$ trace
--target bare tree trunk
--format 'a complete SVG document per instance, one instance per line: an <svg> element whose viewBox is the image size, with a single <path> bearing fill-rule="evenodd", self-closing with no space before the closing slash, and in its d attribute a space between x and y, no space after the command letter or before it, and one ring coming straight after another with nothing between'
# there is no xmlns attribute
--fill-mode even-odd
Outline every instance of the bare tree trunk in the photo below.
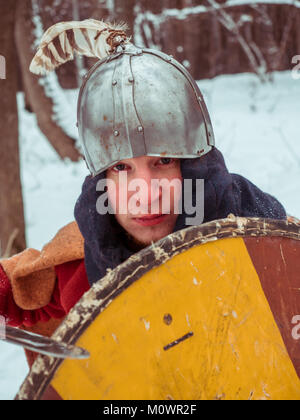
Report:
<svg viewBox="0 0 300 420"><path fill-rule="evenodd" d="M0 221L0 237L1 245L0 256L9 256L19 252L26 248L24 215L21 183L20 178L18 133L18 115L16 97L18 86L18 70L16 50L14 40L14 33L16 2L17 0L1 3L0 25L1 29L0 34L1 55L2 53L6 60L6 80L1 80L0 123L1 128L0 141Z"/></svg>
<svg viewBox="0 0 300 420"><path fill-rule="evenodd" d="M272 69L275 70L281 70L285 68L284 64L284 56L287 49L287 45L289 40L291 37L291 33L294 21L296 20L296 16L295 12L292 8L288 10L287 19L287 20L282 32L282 36L278 50L274 60L272 64Z"/></svg>
<svg viewBox="0 0 300 420"><path fill-rule="evenodd" d="M33 48L33 38L32 34L34 33L33 18L38 18L38 16L33 16L31 0L23 0L17 2L16 29L15 33L17 48L21 66L22 72L24 89L33 112L36 114L39 127L48 139L58 154L62 158L69 158L73 161L78 161L80 154L76 147L75 138L72 138L53 118L55 108L54 103L55 95L46 96L45 89L47 86L41 84L42 81L47 82L46 78L42 79L34 75L29 72L29 66L35 52ZM54 73L53 77L57 77Z"/></svg>
<svg viewBox="0 0 300 420"><path fill-rule="evenodd" d="M295 37L294 35L295 41L295 51L300 51L300 16L299 14L295 16L295 26L294 24L295 32Z"/></svg>
<svg viewBox="0 0 300 420"><path fill-rule="evenodd" d="M114 12L116 21L119 22L121 21L126 22L129 28L128 33L133 33L134 21L134 9L136 1L137 0L127 0L126 2L123 0L114 0Z"/></svg>

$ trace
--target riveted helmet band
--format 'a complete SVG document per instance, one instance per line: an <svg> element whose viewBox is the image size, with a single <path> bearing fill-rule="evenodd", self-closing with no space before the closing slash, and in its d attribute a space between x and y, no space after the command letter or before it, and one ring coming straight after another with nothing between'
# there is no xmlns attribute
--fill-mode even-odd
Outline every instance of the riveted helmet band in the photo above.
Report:
<svg viewBox="0 0 300 420"><path fill-rule="evenodd" d="M78 124L80 140L83 147L88 168L93 175L97 175L121 160L142 156L156 156L182 158L196 158L208 153L214 144L214 136L210 119L203 97L196 83L185 67L169 56L160 52L148 49L139 49L132 45L120 47L117 53L97 63L87 75L81 88L78 103Z"/></svg>

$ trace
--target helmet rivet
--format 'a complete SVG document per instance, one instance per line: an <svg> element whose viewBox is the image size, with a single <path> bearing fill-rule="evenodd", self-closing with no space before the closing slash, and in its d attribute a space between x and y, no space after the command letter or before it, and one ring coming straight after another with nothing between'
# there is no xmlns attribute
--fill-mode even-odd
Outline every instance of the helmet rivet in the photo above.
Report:
<svg viewBox="0 0 300 420"><path fill-rule="evenodd" d="M117 81L115 80L113 80L112 85L115 86L117 85Z"/></svg>
<svg viewBox="0 0 300 420"><path fill-rule="evenodd" d="M118 132L120 131L115 130L114 132L114 136L117 137L118 137L120 133Z"/></svg>
<svg viewBox="0 0 300 420"><path fill-rule="evenodd" d="M141 126L138 127L138 132L141 133L144 131L143 127Z"/></svg>
<svg viewBox="0 0 300 420"><path fill-rule="evenodd" d="M131 83L135 82L134 81L133 77L129 77L128 81Z"/></svg>

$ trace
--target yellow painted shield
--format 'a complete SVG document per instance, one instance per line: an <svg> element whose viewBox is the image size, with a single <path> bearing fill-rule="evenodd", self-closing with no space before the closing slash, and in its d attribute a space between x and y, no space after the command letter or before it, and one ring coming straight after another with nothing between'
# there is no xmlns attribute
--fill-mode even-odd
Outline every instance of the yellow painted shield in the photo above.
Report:
<svg viewBox="0 0 300 420"><path fill-rule="evenodd" d="M79 361L70 360L60 361L44 356L37 358L16 399L40 399L50 394L63 399L151 400L276 399L300 399L299 360L300 343L293 336L292 315L300 314L300 292L291 288L300 289L300 241L299 227L292 223L268 221L256 219L227 219L178 232L137 254L97 283L79 302L53 336L86 349L91 353L90 359Z"/></svg>

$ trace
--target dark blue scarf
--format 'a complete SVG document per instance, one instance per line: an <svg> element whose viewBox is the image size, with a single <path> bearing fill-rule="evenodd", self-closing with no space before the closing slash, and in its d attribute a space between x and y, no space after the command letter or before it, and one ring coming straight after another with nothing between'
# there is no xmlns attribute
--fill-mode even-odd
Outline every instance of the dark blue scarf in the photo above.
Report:
<svg viewBox="0 0 300 420"><path fill-rule="evenodd" d="M286 219L286 213L281 204L272 196L263 192L242 176L228 173L222 153L215 148L202 158L190 159L181 159L181 169L183 179L204 179L204 219L203 223L227 217L231 213L237 216L246 217L258 217L276 219ZM75 206L75 217L85 242L85 263L88 279L91 285L100 279L105 275L108 268L113 269L136 252L128 248L125 234L112 215L99 215L96 209L96 203L100 193L96 191L96 186L99 180L105 178L105 173L95 177L88 176L83 185L81 194ZM174 231L186 228L185 219L190 216L183 213L178 216ZM195 193L195 187L192 192Z"/></svg>

